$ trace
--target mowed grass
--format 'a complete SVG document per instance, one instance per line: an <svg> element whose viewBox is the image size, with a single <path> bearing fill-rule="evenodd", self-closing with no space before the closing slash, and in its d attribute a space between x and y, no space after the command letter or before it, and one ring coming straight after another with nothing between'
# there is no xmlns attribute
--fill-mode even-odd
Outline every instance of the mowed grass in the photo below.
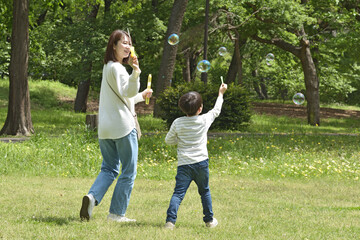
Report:
<svg viewBox="0 0 360 240"><path fill-rule="evenodd" d="M166 212L173 188L174 181L163 180L137 179L131 198L131 202L127 212L127 216L138 219L136 223L122 224L106 221L113 185L109 190L100 205L95 207L91 221L82 223L79 219L79 211L82 197L93 182L93 178L26 177L0 176L2 193L0 199L2 206L0 210L0 220L4 226L0 232L1 239L110 239L114 238L129 239L358 239L360 232L360 202L359 198L360 190L358 183L342 181L320 180L309 180L303 181L287 179L277 180L271 180L218 175L212 173L210 182L215 216L219 221L218 227L213 229L207 229L202 221L202 212L200 198L193 183L189 189L180 207L176 227L173 231L163 228Z"/></svg>
<svg viewBox="0 0 360 240"><path fill-rule="evenodd" d="M102 160L95 132L87 129L85 125L85 114L73 113L71 104L67 100L75 98L76 89L52 82L30 81L30 94L32 98L32 119L36 133L26 141L12 143L0 142L0 221L4 227L0 229L0 239L107 239L111 238L138 239L360 239L360 189L359 185L360 167L360 119L323 119L320 127L309 127L304 119L254 115L250 125L240 131L224 132L213 130L209 134L208 145L210 160L210 183L215 217L220 221L216 229L206 229L202 221L201 200L193 183L180 207L176 229L170 232L163 229L167 209L175 183L176 165L176 147L165 145L164 140L167 129L163 121L151 116L140 116L139 120L144 134L139 144L138 174L127 215L138 220L136 224L119 224L106 222L114 183L100 205L95 208L92 222L82 222L78 219L82 196L86 194L98 173ZM7 82L0 79L0 122L4 122L7 114Z"/></svg>

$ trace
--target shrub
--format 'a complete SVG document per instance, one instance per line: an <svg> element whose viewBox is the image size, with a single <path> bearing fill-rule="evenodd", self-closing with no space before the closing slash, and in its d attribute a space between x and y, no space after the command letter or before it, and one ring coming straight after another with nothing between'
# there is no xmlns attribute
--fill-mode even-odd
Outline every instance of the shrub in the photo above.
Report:
<svg viewBox="0 0 360 240"><path fill-rule="evenodd" d="M357 90L349 94L346 100L346 102L347 104L360 106L360 90Z"/></svg>
<svg viewBox="0 0 360 240"><path fill-rule="evenodd" d="M203 113L207 112L213 108L218 94L219 86L215 85L205 85L203 82L197 81L193 83L186 83L178 85L175 87L171 87L167 89L157 98L157 102L162 110L161 118L164 119L169 127L174 120L179 117L184 116L184 114L178 106L178 99L184 94L190 91L197 91L202 95L203 101ZM241 128L249 122L251 117L249 106L249 100L247 92L240 85L229 84L228 89L224 96L224 102L220 116L215 121L212 125L211 129L237 130Z"/></svg>

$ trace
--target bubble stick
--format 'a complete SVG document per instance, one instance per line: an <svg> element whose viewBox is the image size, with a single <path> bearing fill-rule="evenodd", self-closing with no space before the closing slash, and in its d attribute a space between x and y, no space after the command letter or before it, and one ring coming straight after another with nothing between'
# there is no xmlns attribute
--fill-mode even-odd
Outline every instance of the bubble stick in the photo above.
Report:
<svg viewBox="0 0 360 240"><path fill-rule="evenodd" d="M150 73L148 76L147 89L151 89L151 86L152 76ZM145 103L148 104L149 104L149 102L150 98L146 97Z"/></svg>
<svg viewBox="0 0 360 240"><path fill-rule="evenodd" d="M131 57L132 57L136 56L135 51L133 45L132 47L131 45L130 50L131 54L130 52Z"/></svg>

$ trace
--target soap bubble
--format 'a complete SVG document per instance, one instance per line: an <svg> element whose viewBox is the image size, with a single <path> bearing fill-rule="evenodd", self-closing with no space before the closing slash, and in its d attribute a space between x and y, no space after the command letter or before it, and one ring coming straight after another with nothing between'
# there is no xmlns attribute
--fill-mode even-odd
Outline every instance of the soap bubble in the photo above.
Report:
<svg viewBox="0 0 360 240"><path fill-rule="evenodd" d="M270 66L270 64L271 66L275 58L274 54L270 53L269 52L266 56L266 64Z"/></svg>
<svg viewBox="0 0 360 240"><path fill-rule="evenodd" d="M179 37L178 35L174 33L175 34L171 34L168 38L168 43L171 45L175 45L179 43Z"/></svg>
<svg viewBox="0 0 360 240"><path fill-rule="evenodd" d="M209 61L207 60L203 60L199 61L197 65L197 69L201 72L205 72L209 71L209 70L211 67L211 65Z"/></svg>
<svg viewBox="0 0 360 240"><path fill-rule="evenodd" d="M224 47L220 47L218 50L218 52L220 56L224 56L227 52L227 49Z"/></svg>
<svg viewBox="0 0 360 240"><path fill-rule="evenodd" d="M305 101L305 96L301 93L296 93L293 97L292 101L293 99L293 101L296 105L300 105L304 103Z"/></svg>

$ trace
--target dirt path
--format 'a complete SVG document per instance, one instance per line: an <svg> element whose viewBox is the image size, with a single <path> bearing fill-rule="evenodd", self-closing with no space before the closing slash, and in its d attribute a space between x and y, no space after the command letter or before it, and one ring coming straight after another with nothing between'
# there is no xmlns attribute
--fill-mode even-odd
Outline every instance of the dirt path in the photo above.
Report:
<svg viewBox="0 0 360 240"><path fill-rule="evenodd" d="M286 116L300 118L306 118L307 116L306 110L306 106L276 103L270 103L256 102L252 104L252 110L259 114L266 114L280 116ZM320 108L320 118L360 118L360 111L351 110L347 110L327 108Z"/></svg>

